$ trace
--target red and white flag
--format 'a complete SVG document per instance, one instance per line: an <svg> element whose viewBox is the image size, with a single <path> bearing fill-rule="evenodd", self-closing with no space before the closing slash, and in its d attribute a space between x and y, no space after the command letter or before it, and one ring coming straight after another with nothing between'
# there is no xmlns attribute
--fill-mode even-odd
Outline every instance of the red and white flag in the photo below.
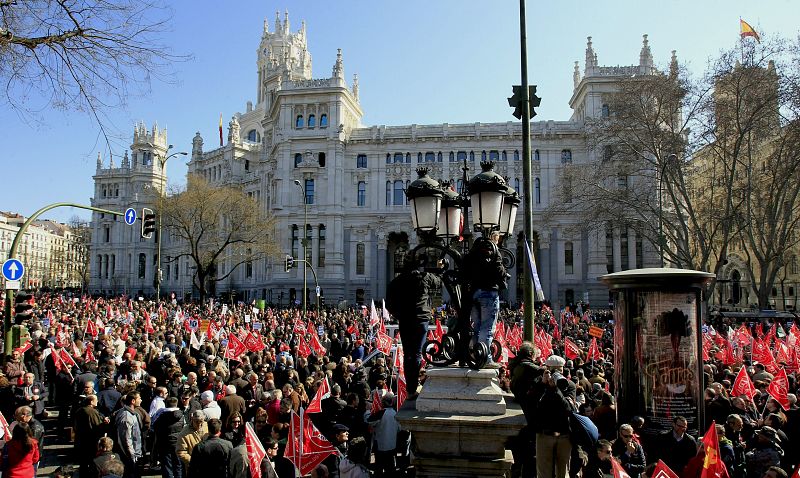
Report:
<svg viewBox="0 0 800 478"><path fill-rule="evenodd" d="M315 354L318 356L322 356L326 354L326 350L324 346L320 343L319 339L315 333L310 333L310 342L311 342L310 346Z"/></svg>
<svg viewBox="0 0 800 478"><path fill-rule="evenodd" d="M28 350L32 348L32 341L28 340L25 344L19 347L14 349L14 351L16 351L21 355L25 353Z"/></svg>
<svg viewBox="0 0 800 478"><path fill-rule="evenodd" d="M408 396L407 386L405 377L403 373L399 373L397 379L397 402L396 407L399 412L402 405Z"/></svg>
<svg viewBox="0 0 800 478"><path fill-rule="evenodd" d="M77 367L77 364L73 358L67 351L65 348L62 348L59 353L61 361L66 365L70 366L74 366Z"/></svg>
<svg viewBox="0 0 800 478"><path fill-rule="evenodd" d="M387 356L389 356L391 350L392 342L392 338L385 334L378 333L377 338L377 348Z"/></svg>
<svg viewBox="0 0 800 478"><path fill-rule="evenodd" d="M11 432L9 424L1 412L0 413L0 431L2 431L2 436L0 436L0 440L1 439L7 442L11 439Z"/></svg>
<svg viewBox="0 0 800 478"><path fill-rule="evenodd" d="M303 335L300 334L298 344L298 356L303 358L307 357L312 353L311 349L305 340Z"/></svg>
<svg viewBox="0 0 800 478"><path fill-rule="evenodd" d="M261 461L266 457L266 452L260 440L256 434L251 424L248 421L245 425L245 441L247 452L249 465L252 478L261 478Z"/></svg>
<svg viewBox="0 0 800 478"><path fill-rule="evenodd" d="M659 459L657 464L652 473L651 478L679 478L678 475L661 460Z"/></svg>
<svg viewBox="0 0 800 478"><path fill-rule="evenodd" d="M781 368L767 387L767 391L771 397L775 399L781 406L785 410L789 410L791 404L789 403L788 394L789 387L787 375L785 369Z"/></svg>
<svg viewBox="0 0 800 478"><path fill-rule="evenodd" d="M247 349L244 343L241 342L234 334L230 334L228 338L228 344L224 356L224 358L238 361L242 353L244 353Z"/></svg>
<svg viewBox="0 0 800 478"><path fill-rule="evenodd" d="M303 418L303 409L299 415L291 411L290 430L284 456L291 461L300 472L301 476L307 476L314 468L328 457L338 451L319 431L310 420Z"/></svg>
<svg viewBox="0 0 800 478"><path fill-rule="evenodd" d="M612 457L611 459L612 463L612 472L613 478L631 478L629 474L624 470L620 464L616 459Z"/></svg>
<svg viewBox="0 0 800 478"><path fill-rule="evenodd" d="M89 335L94 338L96 339L98 336L98 328L96 323L92 319L88 319L85 331L85 334Z"/></svg>
<svg viewBox="0 0 800 478"><path fill-rule="evenodd" d="M580 347L568 338L564 338L564 345L565 355L568 360L573 360L579 357L580 351Z"/></svg>
<svg viewBox="0 0 800 478"><path fill-rule="evenodd" d="M587 355L587 360L599 360L603 359L603 355L600 351L597 343L596 338L593 337L590 343Z"/></svg>
<svg viewBox="0 0 800 478"><path fill-rule="evenodd" d="M87 362L96 362L96 360L90 347L87 347L86 350L84 361Z"/></svg>
<svg viewBox="0 0 800 478"><path fill-rule="evenodd" d="M306 411L306 413L322 413L321 405L321 401L326 398L330 397L331 391L330 386L327 378L324 378L321 382L317 390Z"/></svg>
<svg viewBox="0 0 800 478"><path fill-rule="evenodd" d="M734 382L731 393L735 397L745 395L752 401L753 399L758 393L753 384L746 370L746 366L742 366Z"/></svg>
<svg viewBox="0 0 800 478"><path fill-rule="evenodd" d="M256 352L264 349L266 346L260 338L260 335L254 334L251 330L244 339L244 343L248 350L252 352Z"/></svg>
<svg viewBox="0 0 800 478"><path fill-rule="evenodd" d="M373 415L379 412L384 409L382 402L382 398L380 394L378 389L376 389L372 395L372 404L370 414Z"/></svg>
<svg viewBox="0 0 800 478"><path fill-rule="evenodd" d="M703 438L701 443L705 450L705 456L701 473L700 478L729 478L726 466L722 460L720 452L719 443L715 421L713 421Z"/></svg>
<svg viewBox="0 0 800 478"><path fill-rule="evenodd" d="M375 307L374 300L371 300L370 307L370 324L368 325L372 326L377 325L380 321L380 319L378 315Z"/></svg>

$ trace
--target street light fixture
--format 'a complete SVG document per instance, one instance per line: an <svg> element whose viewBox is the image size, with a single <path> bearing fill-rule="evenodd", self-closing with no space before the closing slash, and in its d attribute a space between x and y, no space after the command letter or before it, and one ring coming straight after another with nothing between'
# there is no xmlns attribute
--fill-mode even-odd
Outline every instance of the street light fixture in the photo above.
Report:
<svg viewBox="0 0 800 478"><path fill-rule="evenodd" d="M466 176L468 169L465 158L462 170L464 187L460 194L453 191L448 183L443 187L428 175L429 169L417 168L418 179L412 182L405 192L411 204L412 224L420 239L420 244L409 252L412 264L421 264L416 255L426 256L436 251L441 261L448 257L447 268L443 274L443 281L457 314L456 326L439 340L426 341L425 350L428 362L438 366L447 366L456 362L479 370L485 363L491 353L496 361L501 350L489 351L482 342L470 348L471 334L469 318L471 309L470 297L462 297L462 291L470 291L470 285L460 272L469 247L468 242L454 239L462 234L463 226L468 210L472 204L474 229L483 235L476 241L487 241L490 233L498 230L506 236L512 233L517 209L520 202L517 193L507 186L505 180L493 170L494 162L481 162L482 172L467 183ZM515 257L507 248L498 247L506 269L513 267ZM451 262L454 268L448 269Z"/></svg>
<svg viewBox="0 0 800 478"><path fill-rule="evenodd" d="M302 300L303 310L303 316L306 317L307 307L307 260L308 256L307 251L308 244L307 243L307 234L308 222L307 218L308 214L308 202L305 190L300 180L294 178L293 182L300 190L304 205L304 215L303 236L302 240L303 250L303 296Z"/></svg>

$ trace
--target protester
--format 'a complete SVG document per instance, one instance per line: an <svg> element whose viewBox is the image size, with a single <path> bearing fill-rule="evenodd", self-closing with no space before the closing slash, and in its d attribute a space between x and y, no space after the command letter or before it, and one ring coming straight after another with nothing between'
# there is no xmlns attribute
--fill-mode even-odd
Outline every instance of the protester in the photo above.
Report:
<svg viewBox="0 0 800 478"><path fill-rule="evenodd" d="M2 452L2 464L0 468L3 478L32 478L36 476L35 465L40 459L40 453L38 443L33 437L29 426L24 423L19 423L14 429L10 440L5 443Z"/></svg>

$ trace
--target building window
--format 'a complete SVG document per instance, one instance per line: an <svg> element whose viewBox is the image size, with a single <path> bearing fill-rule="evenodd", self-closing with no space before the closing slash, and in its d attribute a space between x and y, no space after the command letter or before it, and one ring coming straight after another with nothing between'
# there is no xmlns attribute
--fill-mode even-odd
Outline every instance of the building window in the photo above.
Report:
<svg viewBox="0 0 800 478"><path fill-rule="evenodd" d="M258 142L257 132L254 128L248 132L247 137L247 141L252 142Z"/></svg>
<svg viewBox="0 0 800 478"><path fill-rule="evenodd" d="M325 167L326 163L326 154L323 152L319 152L318 155L318 163L320 167Z"/></svg>
<svg viewBox="0 0 800 478"><path fill-rule="evenodd" d="M608 117L609 117L609 107L607 104L603 104L601 110L601 116L605 118Z"/></svg>
<svg viewBox="0 0 800 478"><path fill-rule="evenodd" d="M564 247L564 256L565 274L569 275L574 274L574 265L573 242L565 242Z"/></svg>
<svg viewBox="0 0 800 478"><path fill-rule="evenodd" d="M144 253L140 253L138 257L138 278L143 279L145 278L146 270L146 256Z"/></svg>
<svg viewBox="0 0 800 478"><path fill-rule="evenodd" d="M423 156L421 152L418 152L417 157L417 163L422 163L423 161Z"/></svg>
<svg viewBox="0 0 800 478"><path fill-rule="evenodd" d="M410 153L406 153L405 159L405 163L408 164L412 163L411 162L411 155Z"/></svg>
<svg viewBox="0 0 800 478"><path fill-rule="evenodd" d="M311 114L313 115L309 115L308 120L308 128L314 128L316 125L316 119L315 115Z"/></svg>
<svg viewBox="0 0 800 478"><path fill-rule="evenodd" d="M326 128L328 125L328 115L326 114L322 114L320 118L320 128Z"/></svg>
<svg viewBox="0 0 800 478"><path fill-rule="evenodd" d="M481 153L481 161L486 161L487 159L487 154L485 150L484 149Z"/></svg>
<svg viewBox="0 0 800 478"><path fill-rule="evenodd" d="M621 262L621 270L628 270L630 267L629 257L628 235L628 231L627 227L622 226L620 234L620 240Z"/></svg>
<svg viewBox="0 0 800 478"><path fill-rule="evenodd" d="M394 156L394 163L402 163L404 162L404 158L403 153L395 153Z"/></svg>
<svg viewBox="0 0 800 478"><path fill-rule="evenodd" d="M534 152L534 161L540 161L540 152L537 148Z"/></svg>
<svg viewBox="0 0 800 478"><path fill-rule="evenodd" d="M617 185L618 189L627 190L628 186L628 176L624 175L619 175L617 178Z"/></svg>
<svg viewBox="0 0 800 478"><path fill-rule="evenodd" d="M518 150L515 150L514 153L514 161L519 161L520 159L520 154Z"/></svg>
<svg viewBox="0 0 800 478"><path fill-rule="evenodd" d="M386 155L386 164L390 164L391 162L391 156L388 152Z"/></svg>
<svg viewBox="0 0 800 478"><path fill-rule="evenodd" d="M475 160L475 156L474 151L470 151L469 154L469 158L470 162L474 162Z"/></svg>
<svg viewBox="0 0 800 478"><path fill-rule="evenodd" d="M178 280L179 274L179 263L177 260L174 265L174 280Z"/></svg>
<svg viewBox="0 0 800 478"><path fill-rule="evenodd" d="M458 152L457 153L457 162L462 163L467 159L467 153L464 151L460 151Z"/></svg>
<svg viewBox="0 0 800 478"><path fill-rule="evenodd" d="M458 194L462 194L464 191L463 192L464 187L464 183L463 179L457 179L456 184L456 189L458 193Z"/></svg>
<svg viewBox="0 0 800 478"><path fill-rule="evenodd" d="M325 253L326 229L325 225L320 224L319 227L318 252L318 267L323 268L325 265Z"/></svg>
<svg viewBox="0 0 800 478"><path fill-rule="evenodd" d="M499 161L499 152L496 150L491 150L489 153L489 160L495 162Z"/></svg>
<svg viewBox="0 0 800 478"><path fill-rule="evenodd" d="M294 166L297 167L302 163L302 154L300 153L296 153L294 157Z"/></svg>
<svg viewBox="0 0 800 478"><path fill-rule="evenodd" d="M501 154L502 161L507 161L507 153L504 149Z"/></svg>
<svg viewBox="0 0 800 478"><path fill-rule="evenodd" d="M365 275L365 243L358 243L356 246L356 275Z"/></svg>
<svg viewBox="0 0 800 478"><path fill-rule="evenodd" d="M393 187L393 203L395 206L400 205L405 205L404 190L404 184L402 180L395 180Z"/></svg>
<svg viewBox="0 0 800 478"><path fill-rule="evenodd" d="M314 179L305 179L305 204L309 205L314 204Z"/></svg>
<svg viewBox="0 0 800 478"><path fill-rule="evenodd" d="M291 225L291 239L290 248L292 257L296 258L299 257L298 250L299 230L297 225Z"/></svg>
<svg viewBox="0 0 800 478"><path fill-rule="evenodd" d="M561 163L564 164L568 164L572 163L572 153L570 149L563 149L561 153Z"/></svg>
<svg viewBox="0 0 800 478"><path fill-rule="evenodd" d="M104 228L104 242L110 242L110 227L106 226Z"/></svg>
<svg viewBox="0 0 800 478"><path fill-rule="evenodd" d="M603 147L602 158L602 162L606 162L611 160L613 155L613 151L610 145L606 145Z"/></svg>
<svg viewBox="0 0 800 478"><path fill-rule="evenodd" d="M520 182L519 178L515 178L514 181L514 189L515 191L519 196L520 192Z"/></svg>
<svg viewBox="0 0 800 478"><path fill-rule="evenodd" d="M245 277L248 278L252 278L253 272L253 266L251 257L252 255L252 250L248 248L246 251L247 256L247 260L245 266Z"/></svg>
<svg viewBox="0 0 800 478"><path fill-rule="evenodd" d="M245 171L249 171L250 167L250 162L249 160L245 160L244 167Z"/></svg>
<svg viewBox="0 0 800 478"><path fill-rule="evenodd" d="M535 178L534 183L534 189L535 203L537 204L541 204L541 191L540 180L539 178Z"/></svg>
<svg viewBox="0 0 800 478"><path fill-rule="evenodd" d="M791 272L793 274L798 274L798 260L796 255L792 255L790 262Z"/></svg>
<svg viewBox="0 0 800 478"><path fill-rule="evenodd" d="M392 201L392 184L391 180L386 182L385 204L386 206L390 206L393 204Z"/></svg>
<svg viewBox="0 0 800 478"><path fill-rule="evenodd" d="M443 153L439 152L437 154L437 162L442 162L443 160L442 154Z"/></svg>
<svg viewBox="0 0 800 478"><path fill-rule="evenodd" d="M455 156L454 152L451 151L449 154L449 162L453 163L454 161L455 163Z"/></svg>
<svg viewBox="0 0 800 478"><path fill-rule="evenodd" d="M365 154L361 154L357 156L357 162L356 167L359 168L367 168L367 157Z"/></svg>
<svg viewBox="0 0 800 478"><path fill-rule="evenodd" d="M636 234L635 244L636 268L639 269L643 268L643 242L642 238L640 234Z"/></svg>
<svg viewBox="0 0 800 478"><path fill-rule="evenodd" d="M613 244L613 228L610 223L606 225L606 246L607 268L607 273L614 273Z"/></svg>
<svg viewBox="0 0 800 478"><path fill-rule="evenodd" d="M98 278L102 278L102 255L97 255L97 264L98 274Z"/></svg>
<svg viewBox="0 0 800 478"><path fill-rule="evenodd" d="M366 202L366 185L365 181L358 181L357 200L357 206L361 207L365 206Z"/></svg>
<svg viewBox="0 0 800 478"><path fill-rule="evenodd" d="M297 129L302 128L304 125L304 119L302 115L298 115L296 118L296 123L295 125Z"/></svg>
<svg viewBox="0 0 800 478"><path fill-rule="evenodd" d="M433 152L426 152L425 155L425 161L426 163L431 162L435 162L435 156Z"/></svg>
<svg viewBox="0 0 800 478"><path fill-rule="evenodd" d="M306 226L306 230L304 247L305 259L307 264L312 264L312 255L313 251L312 246L312 225L308 224Z"/></svg>

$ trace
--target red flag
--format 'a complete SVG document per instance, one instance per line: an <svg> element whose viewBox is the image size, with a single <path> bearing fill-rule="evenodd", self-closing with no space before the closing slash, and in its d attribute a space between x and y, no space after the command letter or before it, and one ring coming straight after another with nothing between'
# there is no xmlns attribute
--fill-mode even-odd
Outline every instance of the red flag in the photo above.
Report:
<svg viewBox="0 0 800 478"><path fill-rule="evenodd" d="M767 391L771 397L775 399L781 406L785 410L789 410L790 404L788 397L788 380L786 372L784 368L781 368L767 387Z"/></svg>
<svg viewBox="0 0 800 478"><path fill-rule="evenodd" d="M384 409L382 402L381 396L377 388L372 395L372 404L370 414L373 415L379 412Z"/></svg>
<svg viewBox="0 0 800 478"><path fill-rule="evenodd" d="M658 462L650 478L679 478L677 474L666 465L662 460L658 460Z"/></svg>
<svg viewBox="0 0 800 478"><path fill-rule="evenodd" d="M150 315L146 313L145 326L145 331L147 334L151 334L155 333L155 330L152 325L152 319Z"/></svg>
<svg viewBox="0 0 800 478"><path fill-rule="evenodd" d="M375 307L374 301L371 300L369 312L370 316L370 324L369 322L370 327L379 324L380 320Z"/></svg>
<svg viewBox="0 0 800 478"><path fill-rule="evenodd" d="M625 471L616 459L612 457L611 459L612 463L612 474L613 478L631 478L629 474Z"/></svg>
<svg viewBox="0 0 800 478"><path fill-rule="evenodd" d="M775 345L776 345L777 353L776 360L778 363L787 364L791 362L791 358L789 349L787 345L782 341L778 340Z"/></svg>
<svg viewBox="0 0 800 478"><path fill-rule="evenodd" d="M252 478L261 478L261 461L266 457L266 452L260 440L256 434L251 424L248 421L245 425L245 441L247 452L249 465Z"/></svg>
<svg viewBox="0 0 800 478"><path fill-rule="evenodd" d="M317 390L306 411L306 413L322 413L321 405L321 401L326 398L330 397L331 391L330 386L326 377L321 381Z"/></svg>
<svg viewBox="0 0 800 478"><path fill-rule="evenodd" d="M319 356L322 356L326 354L326 350L324 346L320 342L318 337L316 333L310 333L310 340L311 344L310 345L315 354Z"/></svg>
<svg viewBox="0 0 800 478"><path fill-rule="evenodd" d="M122 331L120 337L123 341L127 341L128 339L128 325L124 326Z"/></svg>
<svg viewBox="0 0 800 478"><path fill-rule="evenodd" d="M408 396L406 381L404 373L398 373L397 382L397 402L396 406L398 411L402 406L402 405Z"/></svg>
<svg viewBox="0 0 800 478"><path fill-rule="evenodd" d="M397 371L398 375L404 374L404 353L401 347L396 347L395 354L393 366Z"/></svg>
<svg viewBox="0 0 800 478"><path fill-rule="evenodd" d="M9 425L7 421L0 411L0 428L3 432L3 436L0 438L7 442L11 439L11 431Z"/></svg>
<svg viewBox="0 0 800 478"><path fill-rule="evenodd" d="M390 354L392 343L392 338L385 334L378 333L377 340L377 348L387 356Z"/></svg>
<svg viewBox="0 0 800 478"><path fill-rule="evenodd" d="M86 350L84 361L87 362L96 362L96 360L91 349L92 348L87 347Z"/></svg>
<svg viewBox="0 0 800 478"><path fill-rule="evenodd" d="M599 360L603 358L603 354L601 353L597 344L596 338L593 337L590 343L587 356L587 360Z"/></svg>
<svg viewBox="0 0 800 478"><path fill-rule="evenodd" d="M300 335L299 338L298 351L298 355L303 358L307 357L311 354L311 350L306 341L305 340L303 335Z"/></svg>
<svg viewBox="0 0 800 478"><path fill-rule="evenodd" d="M32 348L32 341L29 340L23 345L19 347L14 349L16 351L21 355L25 353L28 350Z"/></svg>
<svg viewBox="0 0 800 478"><path fill-rule="evenodd" d="M85 331L86 334L96 339L98 336L98 329L96 324L93 319L88 319Z"/></svg>
<svg viewBox="0 0 800 478"><path fill-rule="evenodd" d="M444 333L442 325L439 319L437 318L435 322L435 331L434 336L437 341L441 342ZM503 322L499 321L498 322L498 328L502 327L501 323ZM495 333L495 337L497 336Z"/></svg>
<svg viewBox="0 0 800 478"><path fill-rule="evenodd" d="M248 348L233 334L229 334L227 347L225 353L223 357L229 359L238 361L241 354L245 352Z"/></svg>
<svg viewBox="0 0 800 478"><path fill-rule="evenodd" d="M301 476L307 476L319 464L332 454L337 453L337 449L322 435L310 421L292 411L291 413L290 430L284 455L288 459L300 470Z"/></svg>
<svg viewBox="0 0 800 478"><path fill-rule="evenodd" d="M252 352L256 352L262 350L267 347L262 340L251 331L245 336L244 343L247 349Z"/></svg>
<svg viewBox="0 0 800 478"><path fill-rule="evenodd" d="M761 339L765 338L764 337L763 327L761 323L759 323L755 326L755 330L757 338Z"/></svg>
<svg viewBox="0 0 800 478"><path fill-rule="evenodd" d="M734 382L731 393L735 397L746 395L751 400L759 393L755 388L746 370L746 367L742 366Z"/></svg>
<svg viewBox="0 0 800 478"><path fill-rule="evenodd" d="M498 341L501 345L506 343L507 339L506 340L506 335L505 326L502 320L498 320L495 329L494 333L493 338ZM438 325L438 319L437 322Z"/></svg>
<svg viewBox="0 0 800 478"><path fill-rule="evenodd" d="M60 358L63 363L63 364L71 366L77 366L77 364L72 357L66 350L65 348L62 348L59 353L60 354Z"/></svg>
<svg viewBox="0 0 800 478"><path fill-rule="evenodd" d="M359 336L358 328L355 322L349 326L346 330L346 332L352 335L356 335L356 340Z"/></svg>
<svg viewBox="0 0 800 478"><path fill-rule="evenodd" d="M705 449L705 455L702 472L699 478L728 478L729 476L725 465L720 454L719 443L715 421L712 421L711 425L702 440L702 444Z"/></svg>
<svg viewBox="0 0 800 478"><path fill-rule="evenodd" d="M775 360L766 343L760 339L756 338L753 342L752 349L752 356L754 360L759 362L763 364L767 367L774 366Z"/></svg>
<svg viewBox="0 0 800 478"><path fill-rule="evenodd" d="M564 343L565 355L567 359L573 360L578 357L580 352L580 348L572 341L568 338L565 338Z"/></svg>

